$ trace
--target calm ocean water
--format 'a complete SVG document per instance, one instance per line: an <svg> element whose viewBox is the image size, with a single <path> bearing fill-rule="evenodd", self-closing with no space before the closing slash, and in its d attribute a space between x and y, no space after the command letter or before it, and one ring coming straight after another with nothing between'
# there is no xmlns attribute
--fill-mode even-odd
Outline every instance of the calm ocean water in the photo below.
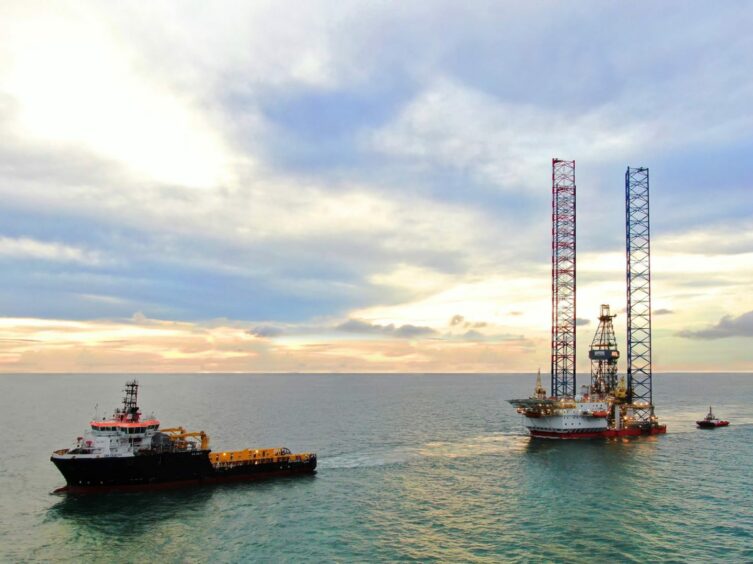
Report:
<svg viewBox="0 0 753 564"><path fill-rule="evenodd" d="M0 419L4 444L0 467L0 561L154 561L175 562L441 560L448 561L693 562L722 561L753 563L753 375L671 375L654 376L658 415L670 426L667 436L617 441L532 441L524 435L517 413L504 400L529 395L535 379L528 375L140 375L142 410L155 413L166 426L181 425L209 432L215 449L286 445L295 451L314 450L319 454L319 472L315 476L166 492L73 497L49 494L64 482L48 458L53 449L69 446L96 411L109 414L120 400L124 375L0 375ZM705 414L709 404L732 424L728 429L696 431L693 421Z"/></svg>

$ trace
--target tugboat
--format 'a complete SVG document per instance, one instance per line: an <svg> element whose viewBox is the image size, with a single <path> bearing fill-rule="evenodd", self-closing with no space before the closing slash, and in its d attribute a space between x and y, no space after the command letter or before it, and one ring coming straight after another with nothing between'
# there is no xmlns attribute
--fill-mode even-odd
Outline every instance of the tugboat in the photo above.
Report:
<svg viewBox="0 0 753 564"><path fill-rule="evenodd" d="M720 420L713 414L711 406L708 413L705 418L696 422L698 427L704 429L708 429L720 427L724 427L729 425L729 421L724 420Z"/></svg>
<svg viewBox="0 0 753 564"><path fill-rule="evenodd" d="M54 451L50 459L63 475L67 484L55 492L81 493L108 490L138 490L253 480L269 477L315 473L317 458L315 453L294 454L287 448L250 449L222 452L212 452L209 447L209 438L204 431L188 432L182 427L160 429L160 421L153 417L143 418L137 402L139 382L135 380L126 383L122 408L117 408L110 419L91 421L89 430L77 439L73 448Z"/></svg>

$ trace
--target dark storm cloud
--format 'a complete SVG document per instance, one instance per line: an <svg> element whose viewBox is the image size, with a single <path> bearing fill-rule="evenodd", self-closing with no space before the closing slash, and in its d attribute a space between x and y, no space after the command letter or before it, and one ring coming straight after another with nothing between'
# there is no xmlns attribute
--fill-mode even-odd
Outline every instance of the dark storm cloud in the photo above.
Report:
<svg viewBox="0 0 753 564"><path fill-rule="evenodd" d="M711 340L732 337L753 337L753 310L736 317L730 316L724 316L717 324L701 330L684 330L677 333L677 335L685 338Z"/></svg>

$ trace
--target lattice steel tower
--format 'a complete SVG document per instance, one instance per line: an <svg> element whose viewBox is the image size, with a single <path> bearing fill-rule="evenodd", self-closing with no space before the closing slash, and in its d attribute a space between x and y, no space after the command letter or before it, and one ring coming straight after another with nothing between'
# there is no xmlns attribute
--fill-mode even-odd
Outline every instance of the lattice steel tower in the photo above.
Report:
<svg viewBox="0 0 753 564"><path fill-rule="evenodd" d="M551 347L551 392L554 397L575 395L576 379L575 368L576 334L576 206L575 161L567 161L554 158L552 162L552 324Z"/></svg>
<svg viewBox="0 0 753 564"><path fill-rule="evenodd" d="M625 175L626 205L626 247L627 269L627 329L628 365L627 369L628 403L633 403L635 419L640 422L650 423L653 413L652 386L651 329L651 299L649 201L649 168L628 168Z"/></svg>
<svg viewBox="0 0 753 564"><path fill-rule="evenodd" d="M600 313L598 326L589 350L589 357L591 361L591 393L606 395L613 392L617 385L617 365L620 354L618 350L614 328L613 319L617 316L610 314L610 305L602 304Z"/></svg>

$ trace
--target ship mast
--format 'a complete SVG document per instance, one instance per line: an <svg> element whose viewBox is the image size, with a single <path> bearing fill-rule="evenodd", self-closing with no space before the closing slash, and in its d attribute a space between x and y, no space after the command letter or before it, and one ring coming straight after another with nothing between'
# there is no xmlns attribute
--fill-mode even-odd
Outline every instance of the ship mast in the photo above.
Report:
<svg viewBox="0 0 753 564"><path fill-rule="evenodd" d="M139 410L137 401L138 395L138 381L134 379L134 380L126 382L124 390L123 406L122 410L116 410L116 419L120 421L138 422L141 414Z"/></svg>

